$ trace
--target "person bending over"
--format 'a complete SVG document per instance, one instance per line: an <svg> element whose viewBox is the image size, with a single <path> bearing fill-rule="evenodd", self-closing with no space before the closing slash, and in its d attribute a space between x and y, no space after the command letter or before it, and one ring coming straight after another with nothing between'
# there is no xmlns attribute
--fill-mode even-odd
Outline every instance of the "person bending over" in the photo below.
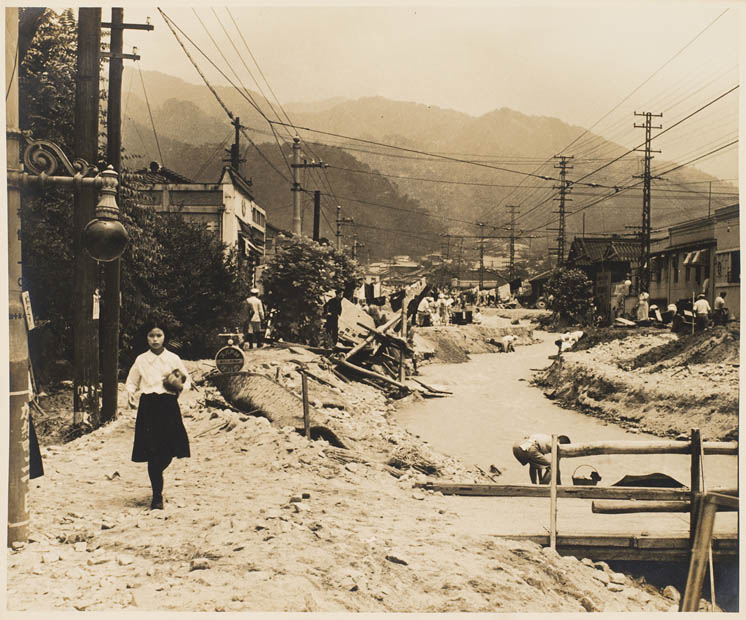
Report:
<svg viewBox="0 0 746 620"><path fill-rule="evenodd" d="M529 475L532 484L549 484L551 479L551 462L547 455L551 455L551 449L552 439L550 435L538 433L529 436L516 443L513 447L513 453L517 460L523 465L529 464ZM558 435L558 444L570 444L570 438L565 435ZM559 466L556 474L557 484L561 484Z"/></svg>

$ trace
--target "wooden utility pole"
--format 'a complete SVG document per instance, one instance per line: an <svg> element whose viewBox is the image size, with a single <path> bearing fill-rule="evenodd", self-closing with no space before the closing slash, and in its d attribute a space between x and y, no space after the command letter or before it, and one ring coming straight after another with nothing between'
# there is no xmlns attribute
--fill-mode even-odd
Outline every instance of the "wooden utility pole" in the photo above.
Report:
<svg viewBox="0 0 746 620"><path fill-rule="evenodd" d="M560 182L559 186L554 186L554 189L560 189L560 197L554 199L560 201L559 212L559 224L557 242L558 240L557 251L557 266L560 267L564 264L565 246L565 228L566 202L572 200L565 195L570 191L570 185L566 180L566 171L574 167L568 165L569 160L573 159L573 156L567 156L561 155L554 157L560 160L559 164L553 167L560 169Z"/></svg>
<svg viewBox="0 0 746 620"><path fill-rule="evenodd" d="M100 324L102 387L101 423L114 420L117 414L118 379L119 367L119 334L121 301L120 286L121 261L117 259L103 264L104 286L102 300ZM107 161L121 177L121 100L123 61L126 58L138 60L140 56L123 53L123 30L129 29L153 30L153 25L125 24L123 8L111 8L111 23L101 23L102 27L111 28L110 51L101 55L109 57L109 86L107 104ZM118 194L117 201L121 204Z"/></svg>
<svg viewBox="0 0 746 620"><path fill-rule="evenodd" d="M30 386L29 382L27 334L21 295L23 287L22 277L21 226L21 193L19 185L7 183L8 249L9 361L9 457L7 545L17 542L27 542L29 530L28 492L29 488L29 415ZM5 8L6 143L7 171L21 173L20 152L22 136L19 126L18 81L19 66L18 49L19 8Z"/></svg>
<svg viewBox="0 0 746 620"><path fill-rule="evenodd" d="M291 188L293 192L293 210L292 233L298 235L302 235L301 204L301 193L303 190L300 183L299 174L300 169L311 168L323 168L328 166L323 161L315 162L300 162L300 137L296 136L293 138L292 151L293 161L291 165L293 176L293 182Z"/></svg>
<svg viewBox="0 0 746 620"><path fill-rule="evenodd" d="M638 178L643 177L643 195L641 241L641 248L638 283L639 281L638 292L648 291L650 283L650 258L651 236L651 167L652 153L660 153L660 150L651 150L652 129L661 129L662 125L652 126L652 117L662 117L662 114L654 114L649 112L641 113L634 112L634 116L645 116L645 122L642 126L634 122L634 128L645 128L644 169L643 175L632 175Z"/></svg>
<svg viewBox="0 0 746 620"><path fill-rule="evenodd" d="M100 420L98 306L99 297L97 285L98 265L83 248L82 232L88 222L94 219L97 200L97 189L90 186L82 186L76 194L74 205L73 251L74 259L73 296L73 363L74 367L73 424L87 422L97 427ZM101 8L81 8L79 10L78 33L78 49L74 125L74 156L93 163L98 159L99 58L101 35Z"/></svg>
<svg viewBox="0 0 746 620"><path fill-rule="evenodd" d="M477 222L477 224L480 228L480 232L479 247L480 255L479 278L479 287L480 291L483 287L484 277L484 229L485 223L481 222Z"/></svg>
<svg viewBox="0 0 746 620"><path fill-rule="evenodd" d="M102 301L100 330L101 346L102 400L101 423L116 419L118 393L120 298L120 258L103 264L105 284ZM107 161L121 175L121 93L123 62L121 57L123 50L123 8L112 8L109 72L109 88L107 106Z"/></svg>
<svg viewBox="0 0 746 620"><path fill-rule="evenodd" d="M513 281L515 277L515 241L516 237L515 232L515 220L516 210L520 207L516 205L506 205L506 208L510 210L511 217L510 230L509 262L509 280Z"/></svg>

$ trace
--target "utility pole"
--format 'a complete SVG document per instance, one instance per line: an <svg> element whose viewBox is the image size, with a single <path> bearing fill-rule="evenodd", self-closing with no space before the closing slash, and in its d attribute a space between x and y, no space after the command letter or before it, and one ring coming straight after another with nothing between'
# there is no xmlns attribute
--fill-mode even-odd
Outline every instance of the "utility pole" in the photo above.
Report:
<svg viewBox="0 0 746 620"><path fill-rule="evenodd" d="M324 162L300 162L300 136L293 137L292 154L293 162L291 166L293 173L293 182L292 186L293 196L293 213L292 230L293 234L302 235L301 206L301 192L303 191L300 182L299 173L300 169L309 168L323 168L327 166Z"/></svg>
<svg viewBox="0 0 746 620"><path fill-rule="evenodd" d="M7 187L8 248L9 367L9 434L7 544L28 541L30 515L28 508L29 474L29 411L30 389L27 332L22 301L21 192L19 185L9 183ZM6 150L8 172L22 173L20 155L22 136L19 125L18 83L19 61L18 54L19 8L5 8Z"/></svg>
<svg viewBox="0 0 746 620"><path fill-rule="evenodd" d="M74 263L73 292L73 348L74 366L73 423L77 425L86 422L98 427L100 421L98 305L99 299L97 284L98 265L84 249L82 232L88 222L95 218L97 192L95 188L88 186L79 189L75 196L74 209L73 249ZM78 33L78 49L74 125L74 155L91 162L97 161L99 113L99 58L101 35L101 8L81 8L79 10Z"/></svg>
<svg viewBox="0 0 746 620"><path fill-rule="evenodd" d="M520 207L517 205L506 205L507 209L509 209L511 217L510 232L509 264L509 278L511 282L515 277L515 220L516 210Z"/></svg>
<svg viewBox="0 0 746 620"><path fill-rule="evenodd" d="M357 248L358 242L357 237L357 235L356 231L353 235L352 257L353 260L356 260L357 256Z"/></svg>
<svg viewBox="0 0 746 620"><path fill-rule="evenodd" d="M560 185L553 188L560 190L560 198L554 198L560 202L559 212L559 224L557 241L558 241L557 251L558 255L558 267L564 263L565 243L565 202L573 200L566 197L570 190L570 185L566 180L566 171L574 166L568 166L568 162L574 157L561 155L554 157L560 160L559 165L553 165L560 170Z"/></svg>
<svg viewBox="0 0 746 620"><path fill-rule="evenodd" d="M634 128L645 128L644 169L642 177L644 182L643 187L643 195L640 262L638 279L640 292L648 292L650 283L650 256L651 234L651 174L650 167L653 153L660 153L660 150L651 150L651 129L661 129L662 125L652 126L652 117L662 118L662 114L655 114L648 112L640 113L634 112L634 116L640 116L645 117L645 123L641 125L634 123ZM640 179L640 174L634 176Z"/></svg>
<svg viewBox="0 0 746 620"><path fill-rule="evenodd" d="M228 161L230 165L235 171L240 173L240 163L246 160L240 157L240 131L242 127L240 124L240 117L235 117L231 123L233 125L235 130L234 135L234 141L230 149L224 149L229 155L229 159L225 159L222 161Z"/></svg>
<svg viewBox="0 0 746 620"><path fill-rule="evenodd" d="M120 289L120 258L103 264L104 284L99 328L101 344L102 398L101 423L114 420L117 414L118 379L119 363L119 333L121 300ZM107 161L121 176L121 101L123 58L138 60L140 56L123 54L123 29L138 29L153 30L153 25L123 24L123 8L111 8L111 23L101 23L102 27L111 29L109 54L102 52L101 56L109 56L109 87L107 105ZM117 200L119 202L119 186Z"/></svg>
<svg viewBox="0 0 746 620"><path fill-rule="evenodd" d="M313 232L313 240L318 242L320 233L320 222L321 194L320 190L314 190L314 209Z"/></svg>
<svg viewBox="0 0 746 620"><path fill-rule="evenodd" d="M479 248L480 252L479 282L479 287L480 291L483 287L484 277L484 230L485 222L476 222L477 226L479 226L480 230Z"/></svg>
<svg viewBox="0 0 746 620"><path fill-rule="evenodd" d="M336 246L338 251L342 251L342 228L341 228L344 223L353 223L354 221L352 217L347 217L343 218L341 215L341 207L339 204L337 207L336 230Z"/></svg>

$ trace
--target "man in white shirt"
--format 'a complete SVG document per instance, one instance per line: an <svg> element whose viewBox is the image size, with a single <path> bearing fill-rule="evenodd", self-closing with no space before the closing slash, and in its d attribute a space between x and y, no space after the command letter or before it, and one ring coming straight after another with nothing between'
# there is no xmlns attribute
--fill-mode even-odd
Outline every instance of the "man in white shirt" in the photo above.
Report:
<svg viewBox="0 0 746 620"><path fill-rule="evenodd" d="M728 311L725 305L725 298L728 292L724 291L721 291L714 301L713 308L713 323L717 325L724 325L727 323L728 315Z"/></svg>
<svg viewBox="0 0 746 620"><path fill-rule="evenodd" d="M253 344L256 343L256 348L262 347L263 333L261 325L265 315L263 305L258 296L259 290L253 287L250 292L252 294L246 300L248 319L246 331L247 340L243 348L252 348Z"/></svg>
<svg viewBox="0 0 746 620"><path fill-rule="evenodd" d="M710 305L706 298L705 294L699 294L693 306L693 310L695 314L695 327L696 331L703 331L707 326L711 309Z"/></svg>
<svg viewBox="0 0 746 620"><path fill-rule="evenodd" d="M551 462L546 455L551 453L552 437L547 434L537 433L523 439L513 446L513 453L517 460L523 465L529 464L529 475L532 484L549 484L551 480ZM558 435L558 444L570 444L570 438L565 435ZM559 468L558 466L557 477L557 484L561 484Z"/></svg>

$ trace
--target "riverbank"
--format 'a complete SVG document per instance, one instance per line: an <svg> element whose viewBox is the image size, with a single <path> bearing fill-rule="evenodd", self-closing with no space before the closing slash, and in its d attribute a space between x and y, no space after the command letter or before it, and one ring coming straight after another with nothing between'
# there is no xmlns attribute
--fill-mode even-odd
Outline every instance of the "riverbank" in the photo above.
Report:
<svg viewBox="0 0 746 620"><path fill-rule="evenodd" d="M150 492L144 466L129 461L135 417L120 393L120 415L116 421L64 445L43 444L45 475L30 482L31 541L7 552L7 609L14 611L130 610L221 611L418 612L662 611L676 608L676 594L614 572L602 562L560 556L535 544L494 537L484 517L459 508L451 499L413 486L428 480L485 482L479 470L433 449L393 420L396 404L378 390L359 383L343 383L308 351L276 348L250 352L250 369L276 379L295 394L301 393L297 362L303 363L325 384L308 380L315 419L334 428L351 450L338 450L323 440L310 441L290 428L275 428L267 420L231 410L212 386L199 380L212 368L208 361L188 365L199 386L180 399L193 457L175 461L166 472L165 511L149 511Z"/></svg>
<svg viewBox="0 0 746 620"><path fill-rule="evenodd" d="M739 378L739 331L736 326L712 328L702 333L679 335L653 328L630 330L597 330L589 332L573 351L563 353L561 362L554 362L548 370L537 373L535 381L549 397L555 399L563 405L620 425L664 437L675 437L688 434L692 428L699 428L705 440L736 440L738 436Z"/></svg>

